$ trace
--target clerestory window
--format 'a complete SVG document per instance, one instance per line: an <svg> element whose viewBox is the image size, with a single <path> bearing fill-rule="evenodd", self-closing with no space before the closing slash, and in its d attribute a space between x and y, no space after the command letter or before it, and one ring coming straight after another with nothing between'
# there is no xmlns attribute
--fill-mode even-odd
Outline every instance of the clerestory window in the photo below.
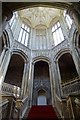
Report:
<svg viewBox="0 0 80 120"><path fill-rule="evenodd" d="M72 20L68 14L66 13L66 9L63 14L67 23L69 29L70 29L72 24Z"/></svg>
<svg viewBox="0 0 80 120"><path fill-rule="evenodd" d="M52 28L52 32L54 43L55 46L62 42L64 39L64 37L62 31L61 26L59 22L57 22Z"/></svg>
<svg viewBox="0 0 80 120"><path fill-rule="evenodd" d="M22 24L21 29L19 34L18 41L26 46L27 46L29 38L30 32L30 27L26 26L28 25Z"/></svg>

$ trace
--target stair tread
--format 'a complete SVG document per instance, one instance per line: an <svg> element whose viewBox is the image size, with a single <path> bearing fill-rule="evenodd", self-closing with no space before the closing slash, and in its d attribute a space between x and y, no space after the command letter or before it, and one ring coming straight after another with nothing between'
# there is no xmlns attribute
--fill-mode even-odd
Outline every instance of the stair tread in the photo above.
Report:
<svg viewBox="0 0 80 120"><path fill-rule="evenodd" d="M52 105L48 105L46 106L32 106L30 110L28 115L28 119L42 119L40 120L45 119L52 119L53 118L58 120L57 114L56 114L55 110Z"/></svg>

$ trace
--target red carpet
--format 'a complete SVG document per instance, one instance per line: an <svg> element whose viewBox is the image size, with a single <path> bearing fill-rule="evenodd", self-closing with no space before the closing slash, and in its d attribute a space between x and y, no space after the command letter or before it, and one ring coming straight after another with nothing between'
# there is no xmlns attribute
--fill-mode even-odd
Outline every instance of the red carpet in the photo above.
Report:
<svg viewBox="0 0 80 120"><path fill-rule="evenodd" d="M46 105L48 106L32 106L30 110L28 115L28 119L26 120L58 120L58 117L57 117L53 107L50 105Z"/></svg>

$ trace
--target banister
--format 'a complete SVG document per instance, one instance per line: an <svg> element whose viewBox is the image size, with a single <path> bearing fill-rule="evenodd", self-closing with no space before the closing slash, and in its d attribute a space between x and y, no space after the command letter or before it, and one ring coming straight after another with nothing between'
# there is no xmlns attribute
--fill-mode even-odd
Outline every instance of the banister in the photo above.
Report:
<svg viewBox="0 0 80 120"><path fill-rule="evenodd" d="M78 76L72 80L68 81L70 82L62 83L62 87L65 87L66 86L74 83L80 81L79 77Z"/></svg>
<svg viewBox="0 0 80 120"><path fill-rule="evenodd" d="M29 97L28 96L26 97L21 100L22 99L17 99L16 102L16 106L15 111L17 108L18 112L18 118L22 118L21 119L23 118L25 113L29 107Z"/></svg>
<svg viewBox="0 0 80 120"><path fill-rule="evenodd" d="M28 98L28 95L27 97L26 97L22 100L23 104Z"/></svg>
<svg viewBox="0 0 80 120"><path fill-rule="evenodd" d="M60 102L65 101L66 101L66 98L62 98L58 97L57 93L56 96L56 97Z"/></svg>

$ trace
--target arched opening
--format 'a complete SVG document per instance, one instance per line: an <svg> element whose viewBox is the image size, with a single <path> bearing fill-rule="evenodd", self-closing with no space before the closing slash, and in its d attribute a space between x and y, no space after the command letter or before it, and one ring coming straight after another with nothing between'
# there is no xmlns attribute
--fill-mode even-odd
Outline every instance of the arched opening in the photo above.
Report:
<svg viewBox="0 0 80 120"><path fill-rule="evenodd" d="M49 80L49 67L47 62L41 61L39 61L35 63L34 70L34 79L36 79L39 80L37 79L44 80Z"/></svg>
<svg viewBox="0 0 80 120"><path fill-rule="evenodd" d="M79 55L80 55L80 35L78 31L76 29L73 36L74 46L75 48Z"/></svg>
<svg viewBox="0 0 80 120"><path fill-rule="evenodd" d="M13 54L11 57L11 58L8 68L5 78L4 82L9 84L14 85L18 87L21 87L22 83L23 72L24 66L24 60L21 56L17 54Z"/></svg>
<svg viewBox="0 0 80 120"><path fill-rule="evenodd" d="M42 102L41 104L41 100L43 100L44 104L44 105L49 104L51 104L51 90L50 79L49 70L49 66L47 62L41 60L37 62L36 62L34 66L34 71L33 86L33 94L32 92L33 99L33 103L34 105L39 104L37 105L43 104ZM46 90L46 94L45 91L43 91ZM43 90L41 89L45 89Z"/></svg>
<svg viewBox="0 0 80 120"><path fill-rule="evenodd" d="M37 105L47 105L46 92L42 89L38 91L38 96L37 101Z"/></svg>
<svg viewBox="0 0 80 120"><path fill-rule="evenodd" d="M80 34L79 36L78 45L80 49Z"/></svg>
<svg viewBox="0 0 80 120"><path fill-rule="evenodd" d="M76 77L78 77L78 73L77 73L75 65L72 57L70 53L66 53L64 54L59 58L58 62L60 71L61 79L62 83L66 83L70 81L75 80Z"/></svg>

